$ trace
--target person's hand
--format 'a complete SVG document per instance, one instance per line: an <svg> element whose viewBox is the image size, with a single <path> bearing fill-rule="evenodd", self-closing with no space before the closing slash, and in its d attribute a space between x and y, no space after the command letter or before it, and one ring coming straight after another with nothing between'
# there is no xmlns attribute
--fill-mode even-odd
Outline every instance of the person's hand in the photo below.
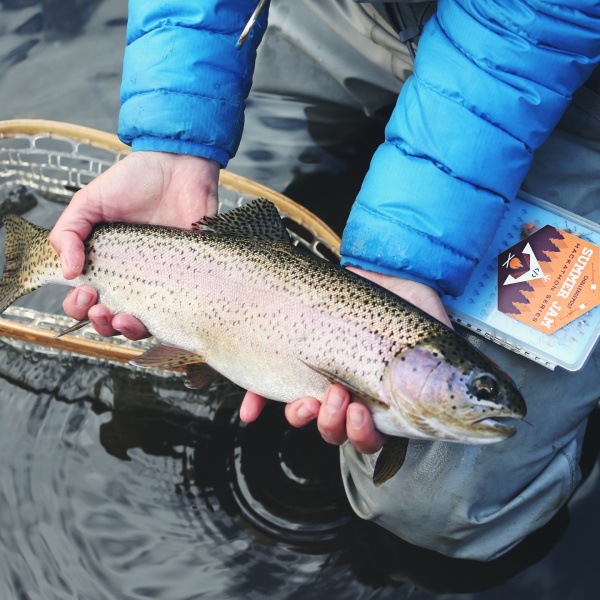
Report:
<svg viewBox="0 0 600 600"><path fill-rule="evenodd" d="M75 194L50 234L50 241L61 258L63 273L66 279L73 279L81 273L84 263L84 250L83 241L90 233L94 225L103 222L128 222L188 228L202 217L216 214L218 205L218 187L219 165L214 161L193 156L154 152L135 152L123 159ZM141 322L127 314L112 315L107 307L96 303L98 294L89 286L81 286L70 291L63 304L66 313L79 321L89 317L97 332L106 337L120 332L130 339L140 339L149 335Z"/></svg>
<svg viewBox="0 0 600 600"><path fill-rule="evenodd" d="M328 388L322 405L314 398L306 397L286 405L285 414L289 423L296 427L302 427L316 418L319 431L326 442L337 445L349 440L359 452L367 454L377 452L385 442L385 436L376 430L368 408L357 402L350 402L350 393L339 385L333 385ZM437 292L427 285L412 281L354 268L349 269L397 294L449 326L452 326ZM245 396L240 411L240 418L247 423L257 419L268 400L249 391Z"/></svg>

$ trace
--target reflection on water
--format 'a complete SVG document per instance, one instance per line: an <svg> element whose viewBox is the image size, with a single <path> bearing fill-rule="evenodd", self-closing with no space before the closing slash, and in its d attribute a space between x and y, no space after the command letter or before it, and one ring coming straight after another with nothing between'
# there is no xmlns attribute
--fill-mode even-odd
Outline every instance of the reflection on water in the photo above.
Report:
<svg viewBox="0 0 600 600"><path fill-rule="evenodd" d="M456 594L477 598L505 598L508 592L517 598L538 597L563 598L575 575L585 594L595 586L594 553L577 551L582 541L598 550L594 502L600 492L598 449L600 414L593 419L583 464L591 474L572 504L571 518L565 509L550 524L508 555L490 565L454 560L409 545L376 526L356 519L348 505L340 479L337 449L324 443L313 426L296 431L284 419L283 406L273 402L255 424L243 425L236 414L244 391L221 379L205 390L186 390L180 376L131 369L68 354L57 355L5 341L0 350L0 598L169 598L324 597L426 598ZM57 218L62 205L25 189L9 196L10 207L47 226ZM18 301L27 307L59 311L65 287L45 288Z"/></svg>
<svg viewBox="0 0 600 600"><path fill-rule="evenodd" d="M298 585L311 580L352 520L338 481L330 475L335 471L336 451L320 443L317 472L328 476L309 475L310 480L278 482L278 446L273 444L273 427L283 425L281 410L270 411L264 423L253 429L240 426L236 413L241 391L227 382L211 387L208 397L194 393L176 406L172 404L182 388L181 378L159 381L107 364L92 366L73 358L65 363L53 357L28 356L6 345L0 356L4 371L0 452L12 459L2 461L0 484L2 515L0 597L42 598L137 598L242 597L244 590ZM305 441L287 439L285 452L293 463ZM270 464L271 486L266 483L261 465ZM297 573L290 580L282 575L292 566ZM83 379L79 371L92 372ZM55 376L43 378L44 370Z"/></svg>
<svg viewBox="0 0 600 600"><path fill-rule="evenodd" d="M116 129L119 106L119 87L125 37L127 3L121 0L0 0L0 119L39 118L60 120L112 131Z"/></svg>
<svg viewBox="0 0 600 600"><path fill-rule="evenodd" d="M584 462L589 475L571 503L550 524L508 555L490 564L456 561L410 546L381 529L356 518L348 507L339 476L337 450L323 442L313 427L297 431L286 424L282 405L272 404L255 424L244 426L236 415L243 392L225 381L216 382L206 391L188 391L178 376L170 378L70 356L52 356L4 343L0 344L0 599L73 599L98 600L224 598L355 598L468 599L593 598L600 582L596 564L600 550L597 500L600 496L600 470L597 459L600 417L593 415ZM47 117L114 131L118 109L118 86L126 10L124 1L0 0L0 118ZM287 193L340 230L381 131L382 120L368 120L349 110L256 94L249 103L247 135L232 169ZM22 209L30 219L48 226L55 220L62 206L24 192L10 198L10 210ZM63 291L44 290L20 302L41 310L59 312ZM57 86L56 64L61 65L61 85Z"/></svg>
<svg viewBox="0 0 600 600"><path fill-rule="evenodd" d="M2 400L0 407L0 598L169 598L324 597L430 598L433 594L478 594L474 597L506 598L507 589L521 590L521 597L543 597L525 591L545 589L544 581L532 578L551 576L552 592L544 597L562 598L572 579L553 570L568 550L563 543L573 525L566 510L526 543L502 559L488 565L453 560L410 546L379 528L354 517L346 502L338 473L337 451L323 442L313 427L298 431L286 425L281 404L273 404L256 424L242 425L236 413L243 391L225 381L216 382L205 392L184 390L181 377L166 378L107 364L27 352L4 343L0 348ZM583 488L598 490L598 465ZM578 554L579 575L596 560Z"/></svg>

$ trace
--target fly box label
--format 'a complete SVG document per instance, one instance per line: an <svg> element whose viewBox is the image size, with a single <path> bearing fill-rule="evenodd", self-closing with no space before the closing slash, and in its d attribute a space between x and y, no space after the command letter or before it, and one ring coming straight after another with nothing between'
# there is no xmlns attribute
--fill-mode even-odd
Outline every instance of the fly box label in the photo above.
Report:
<svg viewBox="0 0 600 600"><path fill-rule="evenodd" d="M599 248L583 238L548 225L540 229L498 256L498 309L513 318L549 335L583 315L600 303L600 291L597 285L599 266Z"/></svg>

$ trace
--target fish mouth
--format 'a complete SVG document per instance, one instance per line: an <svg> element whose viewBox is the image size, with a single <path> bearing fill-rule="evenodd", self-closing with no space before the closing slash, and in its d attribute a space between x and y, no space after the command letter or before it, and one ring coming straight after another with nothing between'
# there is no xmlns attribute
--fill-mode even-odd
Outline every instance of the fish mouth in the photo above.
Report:
<svg viewBox="0 0 600 600"><path fill-rule="evenodd" d="M479 439L479 443L493 442L510 438L516 433L516 428L512 422L516 419L522 418L520 416L512 415L501 415L497 416L484 416L472 422L471 430L475 437Z"/></svg>

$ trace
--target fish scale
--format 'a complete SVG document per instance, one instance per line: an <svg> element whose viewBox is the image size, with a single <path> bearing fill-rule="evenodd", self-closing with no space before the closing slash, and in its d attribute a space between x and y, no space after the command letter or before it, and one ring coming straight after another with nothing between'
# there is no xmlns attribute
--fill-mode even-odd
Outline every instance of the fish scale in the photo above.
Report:
<svg viewBox="0 0 600 600"><path fill-rule="evenodd" d="M321 301L297 303L294 311L286 310L287 328L277 327L277 322L282 320L281 305L290 306L291 298L305 295L312 287L311 277L302 271L306 263L300 262L299 269L290 276L289 253L275 251L284 281L275 276L263 276L269 256L277 242L267 242L258 245L252 240L185 232L180 232L165 242L163 229L141 226L133 233L130 226L101 227L90 237L88 254L94 256L94 265L86 266L86 273L74 283L94 285L103 301L116 312L128 312L143 320L155 336L168 343L177 344L197 353L218 370L226 370L231 379L241 384L253 384L253 389L267 393L261 382L248 381L251 370L245 367L242 374L231 374L235 367L222 365L241 353L241 347L248 347L251 352L273 353L281 345L281 350L277 354L287 361L293 359L292 342L304 342L303 360L329 366L332 361L321 344L314 346L306 338L307 324L315 321L324 309ZM280 395L285 388L285 401L296 398L304 392L307 378L312 384L310 391L321 398L328 384L327 379L300 363L297 367L300 372L291 382L278 384ZM361 339L365 360L359 375L366 375L365 365L382 366L370 360L370 353L365 338L353 335L352 339ZM347 355L350 360L358 353L358 347L349 353L347 345L338 360L340 370L349 367L343 362ZM321 332L329 325L332 336L342 331L335 329L336 316L324 320ZM269 331L285 332L287 340L280 339L278 346L271 343ZM261 299L266 295L282 297L282 302L272 302L265 306ZM144 296L138 299L131 296L136 287L145 289ZM186 277L190 262L203 265L194 272ZM351 321L340 319L339 323L346 331L351 325ZM196 298L194 306L183 300L191 294ZM199 323L193 332L188 331L190 321ZM152 301L152 293L158 293L159 307ZM232 330L236 335L225 342L219 339L229 335ZM188 257L181 250L182 242L188 249ZM138 244L138 237L144 240L143 247ZM131 275L135 268L141 275ZM134 255L132 249L138 247L138 254ZM376 335L371 342L381 341Z"/></svg>
<svg viewBox="0 0 600 600"><path fill-rule="evenodd" d="M321 400L332 381L345 385L354 399L370 407L376 428L393 436L472 443L493 443L510 437L516 430L502 421L507 418L521 418L525 413L525 403L508 376L454 331L387 290L347 270L310 255L294 247L274 205L262 199L215 218L202 218L191 231L149 225L99 224L85 242L86 258L83 274L71 281L63 279L58 258L47 239L48 232L15 216L5 217L7 262L0 288L0 311L20 296L44 284L92 285L113 313L128 312L141 320L162 345L134 361L145 366L188 365L188 385L197 388L221 373L245 388L272 399L288 402L309 395ZM405 455L406 446L382 453L383 462ZM386 478L397 469L382 463L378 478Z"/></svg>

